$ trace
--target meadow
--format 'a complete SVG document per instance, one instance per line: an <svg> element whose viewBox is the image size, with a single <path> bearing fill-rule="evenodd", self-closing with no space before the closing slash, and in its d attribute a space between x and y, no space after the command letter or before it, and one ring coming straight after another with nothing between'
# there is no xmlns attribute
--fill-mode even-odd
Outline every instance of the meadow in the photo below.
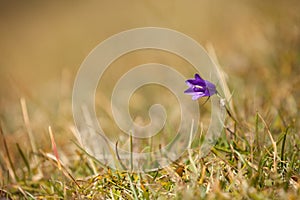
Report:
<svg viewBox="0 0 300 200"><path fill-rule="evenodd" d="M0 15L0 56L0 199L258 199L300 199L300 193L300 37L300 5L298 1L234 1L230 3L218 0L200 2L186 1L142 2L133 0L131 4L125 1L117 2L104 1L94 2L38 2L34 1L14 3L1 2ZM147 26L165 27L179 31L191 37L204 47L210 56L223 72L231 95L228 101L228 111L221 134L207 155L199 157L199 148L190 148L177 160L170 165L158 170L142 173L110 168L87 153L81 145L77 135L72 112L72 88L78 69L85 58L95 46L112 35L128 29ZM108 137L117 139L120 145L128 145L114 121L110 107L110 96L114 85L120 77L134 66L149 62L168 64L188 78L193 76L195 69L183 59L166 52L151 50L144 50L128 54L113 62L99 83L95 102L98 117ZM169 119L159 138L155 142L157 147L179 127L180 114L176 98L165 88L154 86L147 86L136 91L130 102L131 115L138 123L145 125L150 121L147 114L150 106L158 101L165 106ZM210 120L210 101L203 99L198 102L202 111L198 130L196 143L202 140Z"/></svg>

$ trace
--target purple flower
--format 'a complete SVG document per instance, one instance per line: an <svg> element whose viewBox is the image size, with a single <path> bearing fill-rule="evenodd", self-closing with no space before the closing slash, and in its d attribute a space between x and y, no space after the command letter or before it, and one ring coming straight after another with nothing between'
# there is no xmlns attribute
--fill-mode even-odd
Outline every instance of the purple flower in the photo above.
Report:
<svg viewBox="0 0 300 200"><path fill-rule="evenodd" d="M195 79L190 79L186 81L186 83L189 87L184 93L188 94L189 95L193 95L191 99L196 100L202 97L208 96L209 97L217 93L216 87L215 84L212 83L201 78L199 74L195 74Z"/></svg>

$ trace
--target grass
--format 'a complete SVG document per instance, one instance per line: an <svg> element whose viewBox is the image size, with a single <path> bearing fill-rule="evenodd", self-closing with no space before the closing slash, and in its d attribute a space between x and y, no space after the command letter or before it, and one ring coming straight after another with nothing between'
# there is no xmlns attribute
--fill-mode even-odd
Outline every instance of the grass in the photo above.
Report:
<svg viewBox="0 0 300 200"><path fill-rule="evenodd" d="M222 137L206 157L197 159L197 151L193 150L190 157L186 154L170 166L154 172L141 174L118 171L103 167L78 148L76 152L77 156L71 160L68 166L59 162L54 155L41 150L26 156L20 147L16 146L22 158L18 164L12 162L2 130L1 135L6 151L1 154L2 178L2 195L13 199L22 198L29 199L33 198L52 199L121 199L165 199L169 198L180 199L192 199L196 197L207 199L297 199L300 194L299 173L300 175L299 149L300 139L293 122L281 130L275 122L269 125L259 113L253 116L253 124L242 125L238 124L226 128ZM253 135L256 134L255 138L250 139L244 134L249 125L253 130ZM266 137L266 141L262 144L258 139ZM277 137L273 132L278 132Z"/></svg>
<svg viewBox="0 0 300 200"><path fill-rule="evenodd" d="M1 142L3 146L3 150L0 155L1 171L1 197L16 199L22 198L27 199L120 199L220 199L297 199L300 195L300 143L299 126L297 122L298 110L288 110L299 108L288 104L293 95L287 92L286 103L280 102L280 107L273 107L268 103L262 103L254 111L248 107L249 99L233 95L232 107L237 114L233 117L227 116L222 135L206 157L200 158L197 148L188 150L181 158L169 166L153 172L143 173L134 173L110 169L91 157L78 145L67 159L61 159L63 152L58 152L55 136L50 126L48 130L52 151L37 147L32 131L30 119L25 100L21 98L21 105L26 133L30 142L25 149L15 140L15 145L6 141L5 124L1 121ZM257 101L266 101L273 94L265 92L265 96L258 97Z"/></svg>
<svg viewBox="0 0 300 200"><path fill-rule="evenodd" d="M68 84L72 84L69 72L63 72L67 77L62 82L62 97L57 102L42 95L41 99L36 98L17 76L10 79L13 83L1 82L0 88L10 84L17 89L26 98L20 98L20 102L14 104L9 101L15 93L9 91L7 96L1 96L0 135L0 199L199 199L299 199L300 195L300 92L300 55L299 12L295 12L295 6L277 2L272 5L258 1L256 5L248 3L237 6L246 13L236 22L232 32L226 32L220 24L215 30L218 36L213 35L211 39L218 42L214 44L221 66L228 75L226 80L231 90L230 109L232 116L227 115L221 136L206 157L199 157L199 148L191 148L169 166L153 172L137 173L111 169L94 159L82 149L74 128L70 107L71 90ZM202 120L204 125L209 116L209 102L207 102ZM141 107L147 107L151 102L141 99L142 95L136 95ZM100 109L105 119L110 117L105 107ZM115 127L110 127L108 122L105 128L111 133L115 133ZM213 59L218 60L209 45L207 48ZM16 58L13 63L23 66L23 57L20 61ZM231 18L224 17L222 24L227 24ZM209 28L204 28L207 34L201 37L210 36ZM166 135L171 137L172 129L166 130ZM178 14L170 18L177 17L175 21L183 20ZM51 67L51 58L46 63ZM121 140L117 145L124 145ZM226 8L232 8L225 3ZM236 16L228 13L232 18ZM49 44L54 42L49 39ZM73 34L62 34L68 36ZM56 112L54 116L52 109ZM217 20L211 17L212 21Z"/></svg>

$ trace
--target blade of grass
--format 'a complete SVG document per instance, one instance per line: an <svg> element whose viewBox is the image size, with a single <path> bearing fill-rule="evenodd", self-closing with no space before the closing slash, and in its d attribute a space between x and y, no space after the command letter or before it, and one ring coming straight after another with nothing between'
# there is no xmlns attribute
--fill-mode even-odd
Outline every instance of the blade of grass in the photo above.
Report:
<svg viewBox="0 0 300 200"><path fill-rule="evenodd" d="M53 152L56 158L58 169L61 170L61 164L58 153L56 144L53 134L51 126L49 126L48 129L51 141L52 147Z"/></svg>
<svg viewBox="0 0 300 200"><path fill-rule="evenodd" d="M130 169L132 172L133 168L133 141L132 132L130 132L130 145L129 143L130 147Z"/></svg>
<svg viewBox="0 0 300 200"><path fill-rule="evenodd" d="M284 133L283 138L281 152L281 162L283 166L283 164L285 159L284 155L285 147L286 139L289 128L290 127L287 127Z"/></svg>
<svg viewBox="0 0 300 200"><path fill-rule="evenodd" d="M28 199L26 192L19 186L17 187L18 189L25 199Z"/></svg>
<svg viewBox="0 0 300 200"><path fill-rule="evenodd" d="M188 148L188 154L191 165L192 170L195 174L199 174L195 163L193 158L192 157L192 150L191 148L192 144L193 134L194 120L192 120L191 128L190 133ZM197 178L199 177L194 177Z"/></svg>
<svg viewBox="0 0 300 200"><path fill-rule="evenodd" d="M133 184L132 178L128 172L127 171L127 175L129 180L131 190L134 196L134 199L137 200L139 199L138 196L137 192L134 185Z"/></svg>
<svg viewBox="0 0 300 200"><path fill-rule="evenodd" d="M284 189L287 190L288 190L290 183L290 179L291 179L294 168L294 165L296 161L297 153L299 152L293 152L292 156L291 157L290 165L287 172L286 176L286 180L284 185Z"/></svg>
<svg viewBox="0 0 300 200"><path fill-rule="evenodd" d="M222 82L223 90L225 96L226 102L228 102L229 107L233 118L236 119L236 113L234 109L233 103L231 99L231 94L226 80L227 76L224 71L222 69L217 56L214 48L212 44L210 43L206 45L206 47L208 51L208 53L213 60L215 64L217 70L216 71L217 75L218 74L220 82Z"/></svg>
<svg viewBox="0 0 300 200"><path fill-rule="evenodd" d="M114 195L112 191L112 188L110 188L110 193L112 200L115 200Z"/></svg>
<svg viewBox="0 0 300 200"><path fill-rule="evenodd" d="M276 143L273 138L270 130L269 127L263 118L259 113L257 113L260 119L261 119L267 130L267 132L270 138L271 142L273 146L273 165L274 171L276 174L277 170L277 147Z"/></svg>
<svg viewBox="0 0 300 200"><path fill-rule="evenodd" d="M79 131L76 131L75 127L70 127L70 129L73 134L79 143L79 144L78 144L73 141L76 146L79 147L79 145L81 146L80 149L81 150L83 150L82 146L83 146L81 138L79 133L77 132ZM92 168L94 175L98 174L98 173L97 169L95 165L95 161L99 163L100 163L100 162L93 157L92 159L89 154L88 156L88 161ZM86 153L88 152L84 151L82 152ZM105 167L102 163L101 164L102 167L103 165Z"/></svg>
<svg viewBox="0 0 300 200"><path fill-rule="evenodd" d="M81 187L74 177L71 174L68 170L64 165L63 163L60 163L61 169L60 171L68 178L74 182L77 186L80 190L81 188ZM54 162L57 166L58 168L58 165L56 157L51 154L43 152L41 149L40 152L43 156L45 158L48 160L52 161L53 164Z"/></svg>
<svg viewBox="0 0 300 200"><path fill-rule="evenodd" d="M3 141L4 146L8 160L9 164L7 167L9 170L11 176L13 180L13 182L15 182L19 180L18 176L17 176L15 168L10 155L8 148L6 139L3 132L2 126L0 123L0 131Z"/></svg>
<svg viewBox="0 0 300 200"><path fill-rule="evenodd" d="M117 141L115 146L116 154L117 158L119 162L118 162L120 166L121 166L123 170L126 170L127 169L125 165L123 163L119 155L118 150L118 141Z"/></svg>
<svg viewBox="0 0 300 200"><path fill-rule="evenodd" d="M22 150L18 143L16 145L19 152L21 156L21 157L23 160L25 164L29 174L30 177L31 175L31 170L28 160Z"/></svg>
<svg viewBox="0 0 300 200"><path fill-rule="evenodd" d="M116 168L120 168L117 156L112 147L110 142L108 140L104 134L96 130L93 125L93 121L89 113L89 111L87 107L85 106L82 107L82 112L86 123L87 129L88 127L88 131L90 135L90 136L94 137L95 135L99 135L105 142L110 153L113 159L114 163L116 166Z"/></svg>
<svg viewBox="0 0 300 200"><path fill-rule="evenodd" d="M259 127L259 122L258 118L259 120L258 113L259 112L256 112L255 119L255 136L256 146L259 153L261 150L260 144L259 142L260 140L259 141L259 136L258 129L259 131L258 125Z"/></svg>
<svg viewBox="0 0 300 200"><path fill-rule="evenodd" d="M28 111L25 99L23 98L20 99L20 100L23 117L24 122L27 132L31 146L33 152L36 153L37 153L37 149L35 139L33 135L33 134L29 118ZM38 160L36 156L34 156L33 159L34 166L38 167L37 168L38 173L37 173L36 177L39 178L43 176L42 170L38 164Z"/></svg>
<svg viewBox="0 0 300 200"><path fill-rule="evenodd" d="M106 172L108 168L107 167L107 166L102 163L96 158L90 154L84 149L82 148L84 147L79 146L81 145L77 143L73 140L71 140L73 143L74 144L86 155L94 162L98 163Z"/></svg>

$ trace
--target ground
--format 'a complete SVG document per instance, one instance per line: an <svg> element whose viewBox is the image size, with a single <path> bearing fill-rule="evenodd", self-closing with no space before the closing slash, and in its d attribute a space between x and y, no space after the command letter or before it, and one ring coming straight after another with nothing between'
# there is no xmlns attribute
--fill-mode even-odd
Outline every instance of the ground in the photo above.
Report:
<svg viewBox="0 0 300 200"><path fill-rule="evenodd" d="M8 199L178 199L300 199L300 121L300 18L299 1L232 1L231 3L215 0L210 2L176 1L167 1L158 3L134 1L132 3L103 1L99 2L47 2L1 3L0 64L0 112L1 128L0 163L1 197ZM165 27L182 32L200 43L223 72L230 94L227 104L228 111L220 137L207 155L201 158L197 143L203 140L210 118L210 100L203 106L204 99L199 101L199 106L203 113L197 133L199 137L185 153L177 160L172 161L171 165L152 172L142 173L111 169L98 161L82 149L76 133L72 112L72 88L79 66L92 49L102 41L114 34L133 28L147 26ZM96 104L99 119L109 137L115 138L121 132L113 122L109 99L113 86L122 75L134 66L149 62L168 64L188 78L193 76L195 69L183 59L163 51L145 50L128 54L115 61L105 73L97 89ZM165 107L171 118L167 125L175 129L179 126L178 117L179 108L175 108L176 100L167 89L155 86L142 88L132 98L130 106L132 116L141 124L148 123L147 110L158 98ZM172 136L173 129L167 128L162 131L167 137ZM122 140L117 138L119 145L127 145ZM148 97L154 90L154 96Z"/></svg>

